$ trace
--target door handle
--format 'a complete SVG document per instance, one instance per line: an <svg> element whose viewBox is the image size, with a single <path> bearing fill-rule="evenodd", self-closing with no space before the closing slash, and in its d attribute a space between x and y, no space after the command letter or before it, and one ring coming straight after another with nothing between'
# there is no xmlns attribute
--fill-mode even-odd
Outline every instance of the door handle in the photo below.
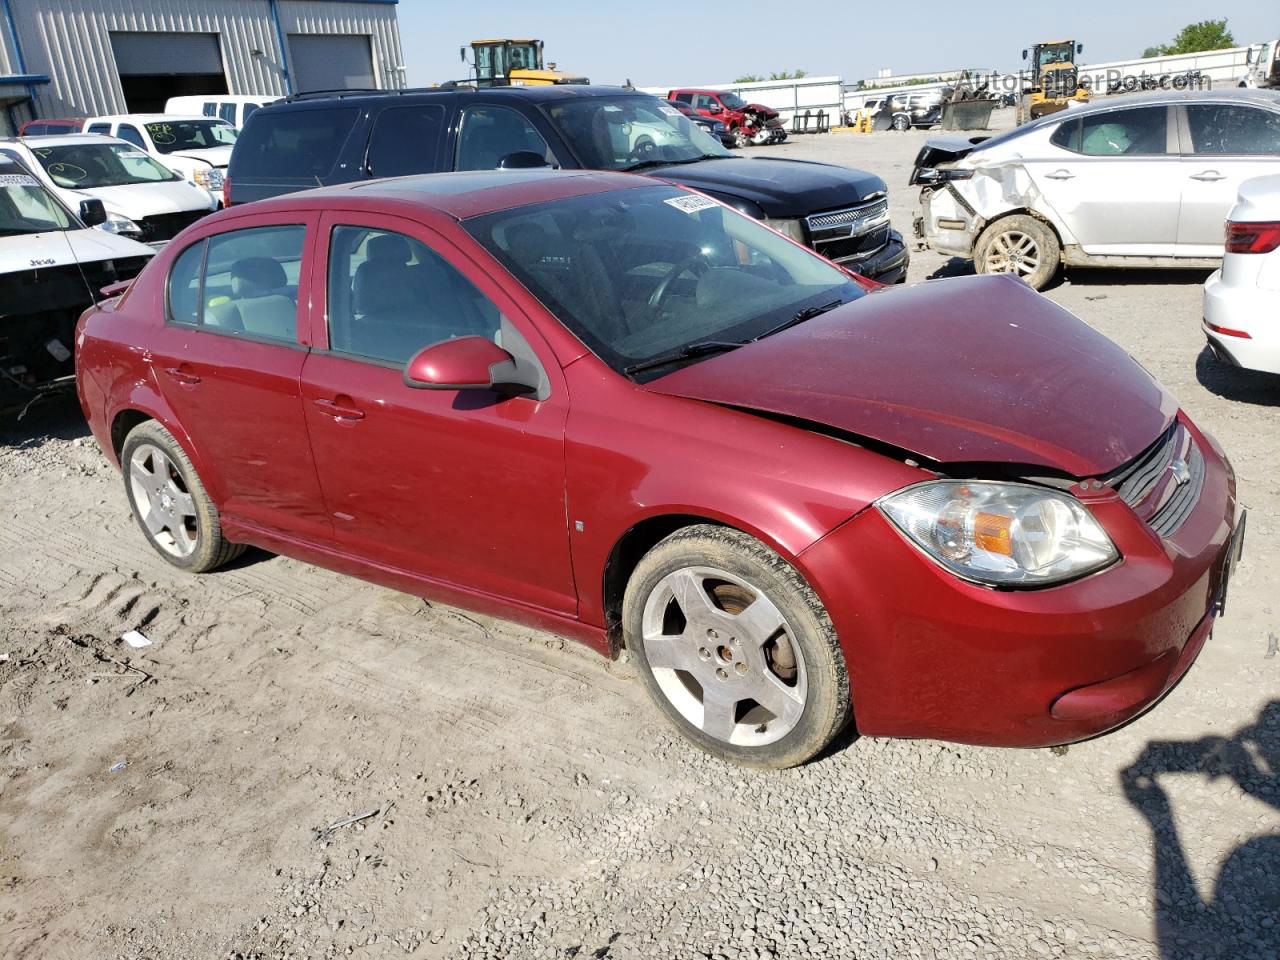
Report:
<svg viewBox="0 0 1280 960"><path fill-rule="evenodd" d="M1226 179L1226 176L1219 173L1215 170L1208 170L1198 174L1191 175L1191 179L1193 179L1204 182L1212 182Z"/></svg>
<svg viewBox="0 0 1280 960"><path fill-rule="evenodd" d="M1047 179L1062 180L1068 180L1074 178L1075 175L1068 170L1062 169L1045 175Z"/></svg>
<svg viewBox="0 0 1280 960"><path fill-rule="evenodd" d="M337 419L348 420L359 420L364 418L365 414L362 410L325 398L319 398L312 401L316 406L321 408L324 412Z"/></svg>
<svg viewBox="0 0 1280 960"><path fill-rule="evenodd" d="M188 385L195 385L201 383L201 378L193 373L180 367L166 368L165 371L171 378L180 383Z"/></svg>

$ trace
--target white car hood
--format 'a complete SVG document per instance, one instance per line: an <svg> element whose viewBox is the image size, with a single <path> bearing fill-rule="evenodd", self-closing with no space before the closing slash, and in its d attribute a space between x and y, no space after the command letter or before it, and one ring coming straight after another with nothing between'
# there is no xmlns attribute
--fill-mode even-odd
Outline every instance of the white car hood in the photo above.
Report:
<svg viewBox="0 0 1280 960"><path fill-rule="evenodd" d="M47 267L71 265L77 262L86 263L116 258L153 255L154 250L133 240L93 229L81 229L19 235L0 238L0 275Z"/></svg>
<svg viewBox="0 0 1280 960"><path fill-rule="evenodd" d="M96 198L102 200L107 211L134 220L160 214L212 209L213 204L209 191L193 186L185 181L174 181L136 184L105 187L81 188L75 191L77 199Z"/></svg>
<svg viewBox="0 0 1280 960"><path fill-rule="evenodd" d="M224 168L228 166L233 149L230 145L220 147L197 150L176 151L159 157L162 163L165 158L181 158L200 161L204 162L215 168Z"/></svg>

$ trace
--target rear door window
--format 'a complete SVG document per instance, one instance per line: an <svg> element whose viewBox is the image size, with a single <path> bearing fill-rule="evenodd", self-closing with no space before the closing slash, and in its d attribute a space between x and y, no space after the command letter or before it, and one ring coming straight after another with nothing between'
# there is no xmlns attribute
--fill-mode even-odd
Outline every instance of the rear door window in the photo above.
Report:
<svg viewBox="0 0 1280 960"><path fill-rule="evenodd" d="M455 168L460 171L473 170L489 170L498 168L503 158L513 153L528 152L539 154L548 164L557 165L556 160L544 138L527 118L515 110L502 106L478 105L469 107L464 111L459 134Z"/></svg>
<svg viewBox="0 0 1280 960"><path fill-rule="evenodd" d="M1280 155L1280 113L1247 106L1219 104L1192 104L1185 107L1194 151L1198 155Z"/></svg>
<svg viewBox="0 0 1280 960"><path fill-rule="evenodd" d="M358 117L355 107L327 107L258 115L252 124L247 124L236 143L232 166L232 177L268 180L306 180L317 186L316 180L330 174Z"/></svg>
<svg viewBox="0 0 1280 960"><path fill-rule="evenodd" d="M1167 107L1157 106L1109 112L1082 117L1078 151L1087 156L1158 155L1167 153Z"/></svg>
<svg viewBox="0 0 1280 960"><path fill-rule="evenodd" d="M146 143L140 131L135 127L129 124L121 124L118 129L116 136L132 144L141 148L146 149Z"/></svg>
<svg viewBox="0 0 1280 960"><path fill-rule="evenodd" d="M236 113L237 108L235 103L223 103L218 108L218 116L229 123L235 125L237 120Z"/></svg>
<svg viewBox="0 0 1280 960"><path fill-rule="evenodd" d="M111 124L104 122L97 122L89 125L87 132L95 134L110 135L111 129Z"/></svg>
<svg viewBox="0 0 1280 960"><path fill-rule="evenodd" d="M396 107L385 109L377 116L370 141L366 162L366 172L372 177L389 177L436 172L439 168L438 153L444 127L444 108L435 104Z"/></svg>

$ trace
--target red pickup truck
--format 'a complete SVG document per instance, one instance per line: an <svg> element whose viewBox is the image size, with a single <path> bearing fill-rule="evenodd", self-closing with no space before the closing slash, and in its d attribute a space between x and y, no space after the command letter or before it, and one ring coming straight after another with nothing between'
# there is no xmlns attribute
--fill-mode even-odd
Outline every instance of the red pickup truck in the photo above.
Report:
<svg viewBox="0 0 1280 960"><path fill-rule="evenodd" d="M748 103L736 94L731 92L703 89L675 89L668 92L667 100L687 104L700 115L722 122L734 136L736 145L742 147L752 144L758 145L783 142L788 136L777 111L759 104Z"/></svg>

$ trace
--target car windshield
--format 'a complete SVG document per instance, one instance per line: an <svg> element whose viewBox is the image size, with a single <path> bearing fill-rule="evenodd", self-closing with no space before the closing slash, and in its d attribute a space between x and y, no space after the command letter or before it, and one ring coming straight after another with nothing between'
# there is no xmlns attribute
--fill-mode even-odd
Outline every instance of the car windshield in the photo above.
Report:
<svg viewBox="0 0 1280 960"><path fill-rule="evenodd" d="M144 125L157 151L163 154L184 150L201 150L233 145L237 137L236 129L225 122L214 120L168 120Z"/></svg>
<svg viewBox="0 0 1280 960"><path fill-rule="evenodd" d="M719 98L726 108L734 110L739 110L747 106L747 102L737 95L733 93L722 93Z"/></svg>
<svg viewBox="0 0 1280 960"><path fill-rule="evenodd" d="M34 177L27 174L0 173L0 236L11 236L72 229L74 223L60 205L56 203Z"/></svg>
<svg viewBox="0 0 1280 960"><path fill-rule="evenodd" d="M546 110L550 120L588 169L627 170L663 164L689 162L710 157L728 157L733 156L721 143L664 101L644 95L632 96L575 98L551 103Z"/></svg>
<svg viewBox="0 0 1280 960"><path fill-rule="evenodd" d="M85 143L60 146L32 148L33 154L57 186L68 188L93 188L180 180L178 175L164 167L138 148L130 144Z"/></svg>
<svg viewBox="0 0 1280 960"><path fill-rule="evenodd" d="M670 186L662 185L589 195L501 211L466 221L463 225L580 340L613 369L646 381L713 352L738 345L865 294L850 275L750 218L705 197Z"/></svg>

